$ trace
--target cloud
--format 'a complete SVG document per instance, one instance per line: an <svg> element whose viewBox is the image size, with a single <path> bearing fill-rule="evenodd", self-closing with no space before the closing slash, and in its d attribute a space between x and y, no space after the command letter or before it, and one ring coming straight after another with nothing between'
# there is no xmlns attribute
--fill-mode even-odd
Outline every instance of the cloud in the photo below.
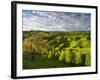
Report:
<svg viewBox="0 0 100 80"><path fill-rule="evenodd" d="M61 12L53 12L37 11L36 11L27 10L23 11L23 30L34 30L49 31L86 31L90 30L90 26L91 20L90 21L91 14L87 13L77 13Z"/></svg>

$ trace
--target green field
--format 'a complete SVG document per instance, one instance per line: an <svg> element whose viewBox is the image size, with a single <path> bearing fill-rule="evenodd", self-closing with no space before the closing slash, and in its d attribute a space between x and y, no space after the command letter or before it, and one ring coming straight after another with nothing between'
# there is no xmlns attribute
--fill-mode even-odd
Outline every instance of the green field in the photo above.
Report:
<svg viewBox="0 0 100 80"><path fill-rule="evenodd" d="M81 32L83 31L79 32L54 32L38 31L23 31L23 69L31 69L46 68L50 68L67 67L75 67L86 66L90 66L91 64L91 56L90 52L91 48L91 43L90 32Z"/></svg>

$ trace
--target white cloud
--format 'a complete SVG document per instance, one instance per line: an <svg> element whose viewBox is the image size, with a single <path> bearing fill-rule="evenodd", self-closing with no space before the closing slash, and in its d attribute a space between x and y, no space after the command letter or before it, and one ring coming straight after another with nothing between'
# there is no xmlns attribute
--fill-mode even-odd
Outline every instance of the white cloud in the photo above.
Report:
<svg viewBox="0 0 100 80"><path fill-rule="evenodd" d="M91 18L90 17L86 15L82 14L80 14L80 16L75 15L78 13L68 13L52 12L43 12L37 11L33 11L31 12L33 13L28 13L28 16L30 15L29 14L33 15L30 17L25 16L23 18L23 30L35 30L50 31L78 31L82 30L85 31L90 30L90 21L88 19L87 22L84 20L87 19ZM25 14L24 12L23 14Z"/></svg>

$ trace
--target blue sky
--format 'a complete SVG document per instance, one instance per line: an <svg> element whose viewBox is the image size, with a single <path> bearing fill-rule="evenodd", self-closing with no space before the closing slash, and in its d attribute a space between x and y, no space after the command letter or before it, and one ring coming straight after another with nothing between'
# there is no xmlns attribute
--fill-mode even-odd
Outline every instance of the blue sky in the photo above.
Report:
<svg viewBox="0 0 100 80"><path fill-rule="evenodd" d="M75 13L71 12L73 13L69 12L52 12L40 11L24 10L23 11L23 15L22 13L23 19L23 28L24 32L26 30L31 31L29 30L33 30L37 31L35 30L48 31L90 31L91 21L91 14L89 13Z"/></svg>

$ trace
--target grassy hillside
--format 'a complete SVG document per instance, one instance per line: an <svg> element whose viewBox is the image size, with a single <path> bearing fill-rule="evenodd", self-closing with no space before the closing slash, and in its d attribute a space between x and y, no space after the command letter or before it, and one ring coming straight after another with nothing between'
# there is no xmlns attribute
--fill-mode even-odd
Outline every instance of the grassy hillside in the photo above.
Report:
<svg viewBox="0 0 100 80"><path fill-rule="evenodd" d="M86 66L90 66L91 64L91 53L90 55L91 43L90 32L51 32L35 31L23 31L23 69L28 69L45 68L49 68L66 67L75 67Z"/></svg>

